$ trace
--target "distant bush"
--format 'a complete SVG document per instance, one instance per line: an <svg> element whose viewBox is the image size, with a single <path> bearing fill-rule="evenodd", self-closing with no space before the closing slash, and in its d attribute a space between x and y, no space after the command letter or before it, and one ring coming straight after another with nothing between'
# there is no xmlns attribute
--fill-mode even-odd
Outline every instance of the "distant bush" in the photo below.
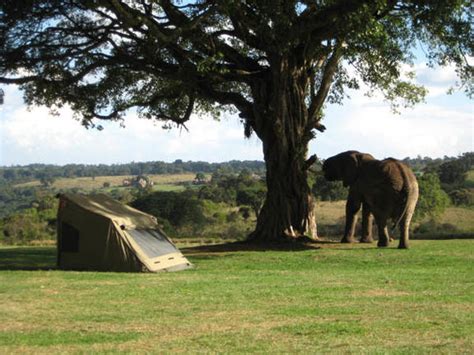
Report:
<svg viewBox="0 0 474 355"><path fill-rule="evenodd" d="M118 188L113 188L109 193L111 197L118 200L123 203L128 204L132 202L135 198L135 197L132 192L128 189Z"/></svg>
<svg viewBox="0 0 474 355"><path fill-rule="evenodd" d="M173 236L175 236L178 232L175 226L174 226L166 219L157 217L158 224L159 224L166 234Z"/></svg>
<svg viewBox="0 0 474 355"><path fill-rule="evenodd" d="M455 233L459 232L459 231L455 225L448 223L439 223L432 219L429 220L420 224L414 229L414 233L417 234L444 234Z"/></svg>
<svg viewBox="0 0 474 355"><path fill-rule="evenodd" d="M2 186L0 189L0 218L16 213L18 213L23 210L32 207L32 203L37 200L38 189L30 187L26 188L14 188L7 186Z"/></svg>
<svg viewBox="0 0 474 355"><path fill-rule="evenodd" d="M8 215L4 216L0 216L0 243L13 245L20 244L28 244L35 242L49 240L54 240L56 233L56 217L58 201L52 194L43 189L13 189L10 197L19 199L12 202L13 207L15 202L21 201L21 205L16 206L18 209L7 210ZM8 202L10 208L10 203Z"/></svg>
<svg viewBox="0 0 474 355"><path fill-rule="evenodd" d="M314 177L314 183L312 186L312 192L315 197L319 200L324 201L334 201L343 200L347 199L348 192L348 188L344 187L341 181L330 182L325 179L322 173L317 173Z"/></svg>
<svg viewBox="0 0 474 355"><path fill-rule="evenodd" d="M231 174L220 171L215 172L212 176L210 183L200 189L198 195L200 199L210 200L216 203L225 203L231 205L246 205L252 208L257 216L264 199L266 191L266 186L262 181L260 176L253 174L248 170L244 170L239 174Z"/></svg>
<svg viewBox="0 0 474 355"><path fill-rule="evenodd" d="M39 178L40 182L43 187L49 187L53 185L56 179L53 175L46 173L44 173L39 176Z"/></svg>
<svg viewBox="0 0 474 355"><path fill-rule="evenodd" d="M190 193L184 193L157 191L140 197L131 203L131 206L143 211L151 214L158 218L167 220L174 227L181 227L188 224L198 225L202 225L206 220L204 213L203 203L192 194Z"/></svg>
<svg viewBox="0 0 474 355"><path fill-rule="evenodd" d="M223 234L221 237L224 239L241 239L246 237L245 232L241 230L238 226L234 224L229 224L231 225L228 225Z"/></svg>
<svg viewBox="0 0 474 355"><path fill-rule="evenodd" d="M250 208L246 206L243 206L239 208L239 213L241 214L245 221L246 220L250 217Z"/></svg>
<svg viewBox="0 0 474 355"><path fill-rule="evenodd" d="M205 186L199 190L199 196L198 194L199 199L208 200L218 203L220 202L231 203L235 201L236 194L234 190L230 190L219 186L211 185L207 185L209 186Z"/></svg>
<svg viewBox="0 0 474 355"><path fill-rule="evenodd" d="M213 222L223 224L221 223L225 223L227 219L227 213L224 211L219 211L212 214L212 218Z"/></svg>
<svg viewBox="0 0 474 355"><path fill-rule="evenodd" d="M251 207L257 218L261 208L264 202L266 194L266 189L263 183L256 183L251 186L245 187L237 191L236 197L236 201L237 205L242 206L247 206Z"/></svg>
<svg viewBox="0 0 474 355"><path fill-rule="evenodd" d="M226 218L226 222L230 223L234 223L238 221L239 217L239 213L235 211L231 212L232 213L227 214Z"/></svg>
<svg viewBox="0 0 474 355"><path fill-rule="evenodd" d="M438 176L434 173L425 173L424 175L418 178L419 190L419 197L414 217L414 220L420 220L425 217L429 217L433 220L440 216L449 205L450 201L449 197L446 192L442 190Z"/></svg>
<svg viewBox="0 0 474 355"><path fill-rule="evenodd" d="M50 210L42 212L35 208L31 208L22 211L21 213L14 214L0 220L0 242L3 244L13 245L20 244L27 244L38 241L51 240L55 238L55 212Z"/></svg>
<svg viewBox="0 0 474 355"><path fill-rule="evenodd" d="M474 189L472 188L462 188L450 192L449 195L453 204L458 205L462 205L471 207L474 206Z"/></svg>
<svg viewBox="0 0 474 355"><path fill-rule="evenodd" d="M445 162L438 167L438 173L440 180L443 185L447 185L462 186L466 179L468 171L473 167L474 163L474 152L469 152L463 154L454 160Z"/></svg>

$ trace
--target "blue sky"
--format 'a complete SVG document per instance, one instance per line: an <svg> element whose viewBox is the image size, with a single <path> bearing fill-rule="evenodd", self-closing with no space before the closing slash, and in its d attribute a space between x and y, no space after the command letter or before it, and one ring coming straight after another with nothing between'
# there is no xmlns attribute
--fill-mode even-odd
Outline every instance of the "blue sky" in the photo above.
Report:
<svg viewBox="0 0 474 355"><path fill-rule="evenodd" d="M124 129L117 123L104 124L105 129L101 131L84 129L73 117L73 113L65 107L58 116L51 116L46 107L33 107L28 109L22 100L21 93L13 86L4 86L5 102L0 108L0 165L7 166L34 163L49 163L56 164L79 163L91 164L104 163L109 164L136 161L173 161L177 159L185 160L219 162L235 159L242 160L263 160L261 142L255 137L244 139L243 129L236 116L224 116L219 123L207 117L193 116L188 125L189 131L175 129L170 131L163 130L160 123L136 118L133 114L127 115ZM379 97L366 97L362 91L350 92L351 98L345 100L342 106L336 105L328 107L324 123L327 128L326 133L320 133L310 145L310 153L325 158L345 150L354 149L370 153L379 158L390 157L400 158L420 156L441 157L445 155L454 156L464 152L474 150L474 111L472 102L462 92L447 96L446 91L457 81L453 67L430 69L420 62L416 66L418 81L426 86L429 91L426 101L412 109L402 109L401 114L393 114L388 104Z"/></svg>

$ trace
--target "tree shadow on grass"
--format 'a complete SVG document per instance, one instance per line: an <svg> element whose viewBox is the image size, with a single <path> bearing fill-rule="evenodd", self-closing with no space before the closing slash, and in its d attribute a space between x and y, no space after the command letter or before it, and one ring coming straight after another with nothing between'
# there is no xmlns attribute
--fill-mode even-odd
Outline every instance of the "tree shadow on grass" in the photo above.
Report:
<svg viewBox="0 0 474 355"><path fill-rule="evenodd" d="M255 252L278 251L282 251L295 252L300 251L320 249L319 242L304 243L294 242L270 243L259 243L244 241L240 241L236 242L232 242L220 244L203 245L179 248L183 254L191 256L214 255L225 254L239 252Z"/></svg>
<svg viewBox="0 0 474 355"><path fill-rule="evenodd" d="M295 242L281 243L259 244L245 242L232 242L220 244L203 245L191 247L179 248L185 256L200 260L209 259L213 259L221 257L229 258L235 256L239 253L246 252L265 252L272 251L295 252L324 249L329 250L335 250L345 252L358 252L369 251L382 253L389 250L393 252L398 250L398 241L392 241L389 247L379 248L376 244L376 240L372 243L343 243L333 238L321 238L320 240L309 243L299 243Z"/></svg>
<svg viewBox="0 0 474 355"><path fill-rule="evenodd" d="M0 248L0 270L14 270L35 271L56 269L56 249L49 247L10 247L6 248Z"/></svg>
<svg viewBox="0 0 474 355"><path fill-rule="evenodd" d="M464 239L474 239L474 233L460 233L454 234L431 233L427 234L416 234L410 239L415 240L445 240Z"/></svg>

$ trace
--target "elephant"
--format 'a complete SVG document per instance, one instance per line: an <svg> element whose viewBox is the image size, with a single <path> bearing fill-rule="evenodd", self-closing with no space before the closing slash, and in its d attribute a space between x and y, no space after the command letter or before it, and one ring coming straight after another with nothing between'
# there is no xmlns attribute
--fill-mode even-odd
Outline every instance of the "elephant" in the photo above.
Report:
<svg viewBox="0 0 474 355"><path fill-rule="evenodd" d="M398 225L400 232L400 239L398 248L404 249L409 247L409 228L419 195L417 179L411 169L401 161L391 158L380 160L375 159L372 155L355 151L347 151L326 159L322 167L325 178L330 181L342 180L344 186L350 188L346 204L346 216L344 236L340 242L349 243L355 242L354 235L358 212L362 205L362 234L360 242L372 243L372 223L374 217L378 230L378 247L388 247L390 240L387 224L389 219L393 219L395 223L394 228Z"/></svg>

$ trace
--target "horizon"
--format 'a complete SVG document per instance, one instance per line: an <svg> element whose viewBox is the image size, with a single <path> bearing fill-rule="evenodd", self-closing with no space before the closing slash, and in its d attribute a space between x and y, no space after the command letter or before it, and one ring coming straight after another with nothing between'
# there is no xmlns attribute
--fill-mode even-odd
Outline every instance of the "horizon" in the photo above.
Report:
<svg viewBox="0 0 474 355"><path fill-rule="evenodd" d="M186 164L189 163L224 164L235 162L239 162L243 163L248 162L256 162L260 163L265 164L265 160L251 159L233 159L225 161L213 161L215 162L200 160L184 160L179 158L174 161L151 160L149 161L135 161L112 163L67 163L63 164L45 163L31 163L23 165L0 165L0 169L9 168L17 168L33 166L47 166L62 167L71 165L76 166L98 166L103 165L108 166L119 165L142 164L160 163L171 164L175 164L181 162ZM413 160L418 159L425 160L429 159L434 160L455 159L460 157L465 154L473 153L474 151L465 151L456 156L431 157L418 155L414 157L409 156L401 158L395 158L402 161L407 160ZM380 158L380 160L389 158L393 158L388 156ZM321 160L318 156L318 161L323 161L328 158L322 158Z"/></svg>

